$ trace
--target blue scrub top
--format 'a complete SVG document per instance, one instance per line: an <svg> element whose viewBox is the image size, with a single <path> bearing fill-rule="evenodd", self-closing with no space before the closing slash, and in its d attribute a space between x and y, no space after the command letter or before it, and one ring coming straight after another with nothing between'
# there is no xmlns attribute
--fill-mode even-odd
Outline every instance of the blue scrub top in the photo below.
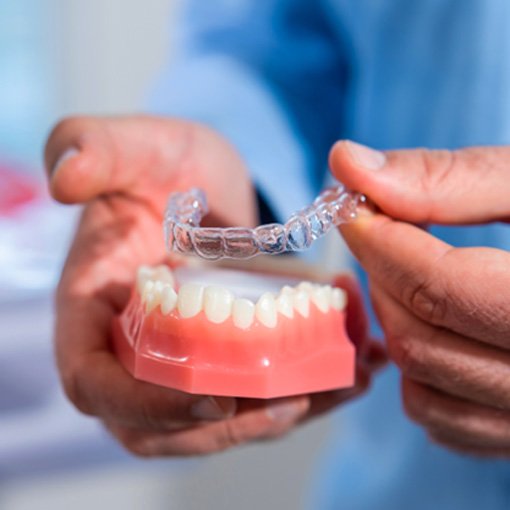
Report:
<svg viewBox="0 0 510 510"><path fill-rule="evenodd" d="M179 19L177 41L173 41L175 53L153 92L151 110L158 113L186 117L210 124L230 139L246 159L255 181L281 219L309 202L325 181L328 150L334 141L344 137L382 149L424 146L446 148L474 145L510 144L510 2L503 0L187 0ZM510 464L501 461L481 460L458 455L429 443L422 429L412 424L402 413L398 371L392 367L379 378L368 396L338 412L339 430L314 477L308 507L315 509L398 509L510 509ZM510 249L510 231L506 225L433 229L433 233L455 245L483 245Z"/></svg>

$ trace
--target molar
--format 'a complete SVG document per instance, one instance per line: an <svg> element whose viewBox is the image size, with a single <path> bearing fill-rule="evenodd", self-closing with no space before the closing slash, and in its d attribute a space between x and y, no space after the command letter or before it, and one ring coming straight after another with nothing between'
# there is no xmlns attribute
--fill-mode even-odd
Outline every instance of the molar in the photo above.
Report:
<svg viewBox="0 0 510 510"><path fill-rule="evenodd" d="M235 300L232 307L232 313L233 321L235 326L241 329L248 329L252 324L254 320L255 312L255 306L253 302L247 299L241 298Z"/></svg>
<svg viewBox="0 0 510 510"><path fill-rule="evenodd" d="M331 305L334 309L339 310L340 310L344 309L347 303L347 296L345 291L339 288L336 288L332 289L331 301Z"/></svg>
<svg viewBox="0 0 510 510"><path fill-rule="evenodd" d="M150 293L151 295L154 288L154 281L150 280L144 283L143 289L141 293L141 301L144 302L146 301Z"/></svg>
<svg viewBox="0 0 510 510"><path fill-rule="evenodd" d="M255 307L255 311L257 319L265 326L269 328L274 328L277 324L277 316L276 303L274 295L270 292L265 292L259 299Z"/></svg>
<svg viewBox="0 0 510 510"><path fill-rule="evenodd" d="M206 316L212 323L221 323L228 319L231 314L234 300L234 296L231 291L223 287L217 286L209 286L205 288L203 298L203 305Z"/></svg>
<svg viewBox="0 0 510 510"><path fill-rule="evenodd" d="M293 295L296 293L296 289L287 285L285 285L281 288L280 293L280 295Z"/></svg>
<svg viewBox="0 0 510 510"><path fill-rule="evenodd" d="M171 270L168 266L164 265L159 265L154 268L153 273L152 279L160 281L163 283L168 284L173 288L175 288L175 280L173 274Z"/></svg>
<svg viewBox="0 0 510 510"><path fill-rule="evenodd" d="M297 291L302 291L310 293L314 290L315 286L311 283L307 281L303 281L298 284L296 288Z"/></svg>
<svg viewBox="0 0 510 510"><path fill-rule="evenodd" d="M191 318L198 314L202 310L204 287L197 284L189 283L181 286L178 293L177 306L179 312L182 318Z"/></svg>
<svg viewBox="0 0 510 510"><path fill-rule="evenodd" d="M172 285L170 286L175 287L175 282L174 277L169 267L165 265L161 265L154 267L143 265L139 267L137 274L137 288L139 293L142 294L146 283L149 281L153 281L155 282L159 281L162 283Z"/></svg>
<svg viewBox="0 0 510 510"><path fill-rule="evenodd" d="M138 268L137 277L137 289L142 296L146 283L150 280L153 273L153 269L149 266L143 265Z"/></svg>
<svg viewBox="0 0 510 510"><path fill-rule="evenodd" d="M161 302L161 294L163 289L163 285L160 281L154 282L150 280L146 284L144 288L144 297L146 308L146 313L148 314L154 310Z"/></svg>

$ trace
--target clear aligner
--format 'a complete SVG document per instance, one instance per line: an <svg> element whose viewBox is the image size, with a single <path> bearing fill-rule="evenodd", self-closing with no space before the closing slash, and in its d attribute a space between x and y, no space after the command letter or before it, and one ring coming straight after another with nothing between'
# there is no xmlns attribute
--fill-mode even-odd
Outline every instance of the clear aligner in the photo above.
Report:
<svg viewBox="0 0 510 510"><path fill-rule="evenodd" d="M201 189L193 188L185 192L176 192L170 196L164 219L164 233L168 251L186 254L194 254L209 260L228 258L246 259L261 254L279 254L285 252L299 251L309 248L313 241L323 236L335 226L356 219L358 206L366 200L364 196L356 192L351 191L341 185L322 191L311 205L293 214L284 225L276 223L262 225L252 229L238 227L222 228L210 228L200 227L200 221L208 212L206 196Z"/></svg>

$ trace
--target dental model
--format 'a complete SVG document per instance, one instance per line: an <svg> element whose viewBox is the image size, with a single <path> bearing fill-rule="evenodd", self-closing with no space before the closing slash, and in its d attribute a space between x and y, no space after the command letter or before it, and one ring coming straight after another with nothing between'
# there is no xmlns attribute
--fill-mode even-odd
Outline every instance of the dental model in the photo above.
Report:
<svg viewBox="0 0 510 510"><path fill-rule="evenodd" d="M297 275L275 276L269 265L265 274L206 266L180 266L173 269L165 265L151 267L144 266L139 269L136 285L126 310L115 320L113 340L116 353L127 370L138 379L192 393L257 398L271 398L351 386L354 382L355 352L344 328L346 299L345 291L327 284L298 283Z"/></svg>
<svg viewBox="0 0 510 510"><path fill-rule="evenodd" d="M183 254L195 254L205 259L214 260L222 258L249 258L259 254L279 254L284 252L299 251L309 248L313 241L324 235L333 227L356 218L358 205L366 200L363 195L348 190L342 185L324 191L314 200L313 204L295 213L284 225L277 223L262 225L254 229L237 227L225 228L201 228L199 224L208 211L205 194L197 187L185 192L177 192L170 196L164 220L164 232L168 252L179 252Z"/></svg>

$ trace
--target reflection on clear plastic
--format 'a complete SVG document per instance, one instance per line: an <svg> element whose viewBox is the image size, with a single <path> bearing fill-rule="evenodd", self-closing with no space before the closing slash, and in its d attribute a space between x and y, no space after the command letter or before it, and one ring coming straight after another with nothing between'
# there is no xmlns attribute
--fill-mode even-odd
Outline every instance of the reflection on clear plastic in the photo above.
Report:
<svg viewBox="0 0 510 510"><path fill-rule="evenodd" d="M297 212L283 225L277 224L262 225L254 229L238 228L200 228L200 221L208 212L206 196L202 190L194 188L186 192L173 193L170 197L164 219L164 232L167 249L185 254L195 254L204 259L213 260L224 258L250 258L258 254L276 254L287 252L304 250L310 247L313 241L323 236L335 226L356 219L358 206L366 200L363 195L346 189L342 184L325 190L314 200L313 204Z"/></svg>

